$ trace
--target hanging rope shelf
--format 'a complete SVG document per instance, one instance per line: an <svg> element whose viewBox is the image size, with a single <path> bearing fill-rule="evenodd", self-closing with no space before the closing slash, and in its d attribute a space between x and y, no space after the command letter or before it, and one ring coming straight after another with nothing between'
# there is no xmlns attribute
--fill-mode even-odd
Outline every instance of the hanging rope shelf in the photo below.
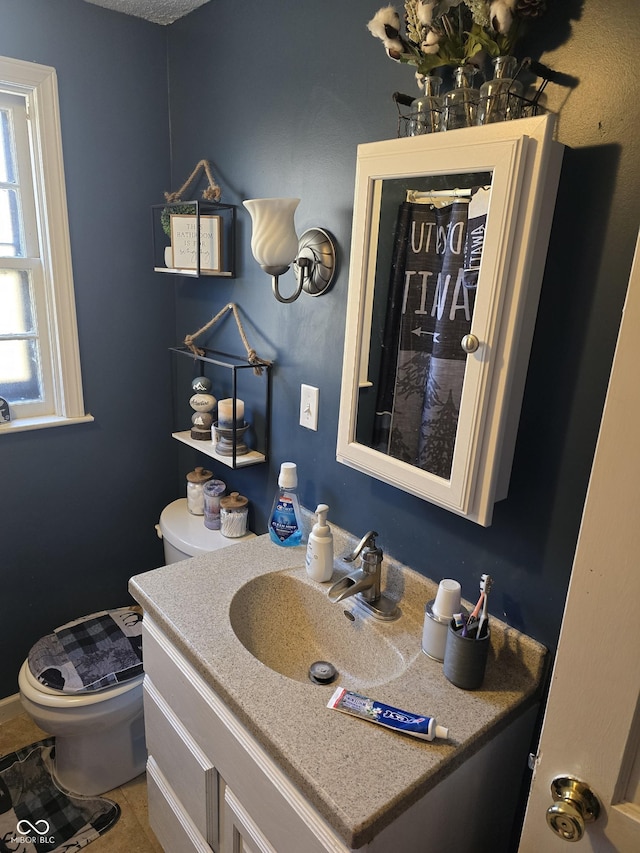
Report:
<svg viewBox="0 0 640 853"><path fill-rule="evenodd" d="M196 414L192 416L192 429L173 433L174 438L233 468L256 464L267 460L271 414L271 361L259 357L249 342L236 303L228 303L209 321L194 333L186 335L182 347L171 347L170 351L189 358L193 364L192 378L185 377L183 372L176 386L194 396L188 401ZM245 356L232 355L198 345L197 341L231 313L245 350ZM254 382L240 379L249 370L257 377L265 378L254 387ZM230 425L222 422L222 402L227 410L232 412ZM216 400L221 395L226 397L225 401ZM240 390L244 399L239 398Z"/></svg>
<svg viewBox="0 0 640 853"><path fill-rule="evenodd" d="M201 275L235 277L235 228L236 206L221 203L221 188L215 179L209 162L203 159L198 162L186 180L178 190L164 193L165 203L152 206L153 226L153 258L155 271L197 277ZM208 184L202 192L202 200L189 200L186 194L205 174Z"/></svg>

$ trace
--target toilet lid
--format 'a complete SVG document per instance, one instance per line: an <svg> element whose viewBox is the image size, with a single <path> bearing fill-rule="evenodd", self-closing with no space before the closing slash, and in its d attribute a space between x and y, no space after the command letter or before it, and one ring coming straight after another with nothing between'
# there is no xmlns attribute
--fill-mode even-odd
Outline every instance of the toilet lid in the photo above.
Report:
<svg viewBox="0 0 640 853"><path fill-rule="evenodd" d="M31 649L28 656L28 665L31 672L39 682L49 688L73 694L100 690L129 680L142 673L142 609L136 606L101 611L65 624L39 640Z"/></svg>
<svg viewBox="0 0 640 853"><path fill-rule="evenodd" d="M20 670L18 680L21 694L37 704L52 708L85 707L101 703L108 699L112 699L139 688L144 679L144 672L138 676L116 685L89 692L71 694L47 687L34 677L28 665L28 660L24 660Z"/></svg>

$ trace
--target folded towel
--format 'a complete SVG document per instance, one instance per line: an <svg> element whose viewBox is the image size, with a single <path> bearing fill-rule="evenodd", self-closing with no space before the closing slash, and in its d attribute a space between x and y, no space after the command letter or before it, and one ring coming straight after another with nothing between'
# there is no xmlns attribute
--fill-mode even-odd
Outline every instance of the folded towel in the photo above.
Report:
<svg viewBox="0 0 640 853"><path fill-rule="evenodd" d="M67 693L76 693L94 691L132 679L143 671L142 656L142 611L140 607L133 606L98 612L63 625L34 644L28 655L28 665L35 678L48 687Z"/></svg>

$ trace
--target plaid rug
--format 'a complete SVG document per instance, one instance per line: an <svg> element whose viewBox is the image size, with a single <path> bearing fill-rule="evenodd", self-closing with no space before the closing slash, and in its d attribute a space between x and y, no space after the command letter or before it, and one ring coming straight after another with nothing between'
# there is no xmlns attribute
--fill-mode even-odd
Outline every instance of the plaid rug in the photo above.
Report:
<svg viewBox="0 0 640 853"><path fill-rule="evenodd" d="M51 774L52 760L55 748L55 738L48 738L0 758L0 853L70 853L81 849L115 825L120 815L120 808L117 803L101 797L80 797L67 795L58 788Z"/></svg>

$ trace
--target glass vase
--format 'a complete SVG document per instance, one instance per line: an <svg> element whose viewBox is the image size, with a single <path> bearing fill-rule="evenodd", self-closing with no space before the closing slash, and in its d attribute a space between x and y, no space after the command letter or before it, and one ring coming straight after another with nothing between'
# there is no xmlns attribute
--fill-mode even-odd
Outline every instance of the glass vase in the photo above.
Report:
<svg viewBox="0 0 640 853"><path fill-rule="evenodd" d="M514 78L517 66L517 59L512 56L499 56L494 61L494 77L481 85L480 92L480 98L478 110L478 124L482 125L497 122L519 118L522 112L522 102L523 88L522 83Z"/></svg>
<svg viewBox="0 0 640 853"><path fill-rule="evenodd" d="M479 99L479 90L472 85L477 69L469 64L454 69L454 88L445 94L442 130L449 130L472 126L476 124Z"/></svg>
<svg viewBox="0 0 640 853"><path fill-rule="evenodd" d="M425 76L424 81L424 92L410 104L409 136L415 136L440 131L441 122L443 103L439 92L442 81L439 76Z"/></svg>

